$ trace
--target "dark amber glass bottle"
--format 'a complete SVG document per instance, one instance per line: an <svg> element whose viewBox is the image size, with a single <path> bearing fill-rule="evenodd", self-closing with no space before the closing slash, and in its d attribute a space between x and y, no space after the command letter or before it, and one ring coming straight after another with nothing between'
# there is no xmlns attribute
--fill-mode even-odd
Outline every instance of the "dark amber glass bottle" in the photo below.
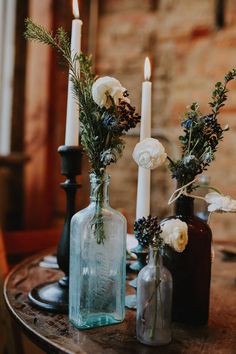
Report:
<svg viewBox="0 0 236 354"><path fill-rule="evenodd" d="M211 230L206 223L194 215L193 206L194 202L193 198L182 196L176 201L175 210L176 215L167 219L175 217L187 223L188 227L188 244L182 253L172 252L170 256L165 258L165 264L172 274L173 280L173 308L172 317L174 321L196 325L202 325L207 324L208 320L209 310L210 285L211 271L211 251L212 235Z"/></svg>

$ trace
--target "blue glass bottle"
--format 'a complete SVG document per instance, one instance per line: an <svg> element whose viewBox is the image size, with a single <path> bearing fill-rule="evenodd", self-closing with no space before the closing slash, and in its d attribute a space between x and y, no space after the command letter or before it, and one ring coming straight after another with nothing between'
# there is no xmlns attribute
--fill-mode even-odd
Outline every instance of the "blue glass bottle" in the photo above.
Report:
<svg viewBox="0 0 236 354"><path fill-rule="evenodd" d="M125 272L126 266L126 244L127 224L124 216L110 207L108 188L110 180L110 176L106 174L99 176L91 173L90 178L91 186L90 205L73 216L71 223L70 266L69 309L69 319L73 325L80 329L84 329L113 324L123 322L125 315L125 284L126 276Z"/></svg>

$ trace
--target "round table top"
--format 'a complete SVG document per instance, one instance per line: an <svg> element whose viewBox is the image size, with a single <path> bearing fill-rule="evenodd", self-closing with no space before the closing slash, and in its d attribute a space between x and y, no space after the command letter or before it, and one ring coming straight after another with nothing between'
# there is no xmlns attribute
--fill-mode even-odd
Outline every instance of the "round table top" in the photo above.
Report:
<svg viewBox="0 0 236 354"><path fill-rule="evenodd" d="M236 290L235 278L236 274L236 262L223 262L218 255L213 264L211 291L211 305L209 325L204 327L195 327L173 324L173 340L169 345L157 348L150 347L140 344L135 337L135 311L126 309L126 317L124 322L120 324L81 331L75 328L69 323L67 315L50 313L38 310L31 306L27 298L28 292L37 285L59 279L63 275L59 270L42 268L39 264L45 253L26 260L14 268L8 276L5 282L4 291L5 300L10 313L30 339L46 352L74 354L78 353L89 354L119 354L130 353L134 354L173 353L183 353L234 354L236 349L236 302L235 298Z"/></svg>

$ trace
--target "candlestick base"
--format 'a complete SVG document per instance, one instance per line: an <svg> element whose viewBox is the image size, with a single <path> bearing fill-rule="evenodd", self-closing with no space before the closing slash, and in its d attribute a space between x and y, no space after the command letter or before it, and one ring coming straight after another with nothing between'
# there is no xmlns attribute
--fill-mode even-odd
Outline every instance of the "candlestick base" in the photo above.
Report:
<svg viewBox="0 0 236 354"><path fill-rule="evenodd" d="M129 285L134 288L136 289L137 287L137 276L136 278L129 282Z"/></svg>
<svg viewBox="0 0 236 354"><path fill-rule="evenodd" d="M125 299L125 306L129 309L136 310L137 299L136 294L132 294L134 295L127 295Z"/></svg>
<svg viewBox="0 0 236 354"><path fill-rule="evenodd" d="M137 261L130 265L130 269L135 272L138 273L146 264L146 260L148 253L148 249L138 244L135 248L131 249L131 252L136 254L137 256ZM134 295L130 295L126 296L125 301L125 306L130 309L136 310L136 294L132 294ZM132 287L136 289L137 287L137 277L128 283Z"/></svg>
<svg viewBox="0 0 236 354"><path fill-rule="evenodd" d="M32 289L28 296L28 297L32 304L34 304L37 308L52 312L59 313L68 313L68 297L69 293L68 284L68 277L62 277L58 282L54 282L40 285Z"/></svg>
<svg viewBox="0 0 236 354"><path fill-rule="evenodd" d="M146 259L148 254L148 250L149 249L145 248L139 244L135 247L136 248L131 249L131 252L137 255L137 261L130 265L130 269L135 272L138 273L146 264Z"/></svg>
<svg viewBox="0 0 236 354"><path fill-rule="evenodd" d="M76 176L81 174L82 152L82 148L75 146L62 146L57 150L61 156L61 173L67 177L66 182L61 183L61 187L66 193L66 198L67 202L66 207L66 213L64 225L60 241L58 245L57 256L57 260L59 267L66 275L58 281L39 285L32 289L28 295L30 302L39 309L57 313L68 313L69 273L69 264L70 242L70 225L71 219L75 212L75 198L77 190L80 186L76 181Z"/></svg>

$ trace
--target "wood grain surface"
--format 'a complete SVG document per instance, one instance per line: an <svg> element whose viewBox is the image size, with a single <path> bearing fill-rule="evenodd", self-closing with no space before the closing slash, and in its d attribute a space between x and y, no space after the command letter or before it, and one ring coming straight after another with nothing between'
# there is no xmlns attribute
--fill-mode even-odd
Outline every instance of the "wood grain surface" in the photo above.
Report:
<svg viewBox="0 0 236 354"><path fill-rule="evenodd" d="M236 273L236 262L223 262L217 254L213 264L213 270L211 288L211 307L209 325L205 327L192 327L173 323L173 340L169 345L155 348L142 345L135 338L135 312L127 309L125 320L122 324L81 331L73 327L68 321L68 316L38 311L28 303L27 294L31 288L46 281L53 281L61 277L60 271L40 268L38 264L43 255L28 259L13 269L5 281L4 294L7 306L11 314L31 340L48 353L89 354L126 354L176 353L197 354L201 353L214 354L236 354L236 285L235 281ZM127 292L131 291L127 285Z"/></svg>

